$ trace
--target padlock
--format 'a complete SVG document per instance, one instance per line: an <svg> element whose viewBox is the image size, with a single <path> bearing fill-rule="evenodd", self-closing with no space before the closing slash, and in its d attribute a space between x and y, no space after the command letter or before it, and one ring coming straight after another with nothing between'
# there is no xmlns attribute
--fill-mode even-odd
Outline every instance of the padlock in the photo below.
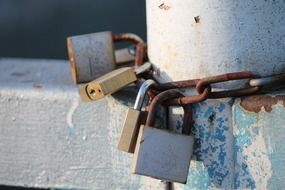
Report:
<svg viewBox="0 0 285 190"><path fill-rule="evenodd" d="M171 98L181 97L181 94L172 90L168 90L161 93L154 98L151 105L147 119L146 126L142 125L140 128L133 159L131 169L132 173L151 177L162 180L186 184L192 154L193 150L194 138L190 133L190 128L189 117L192 117L192 108L190 105L184 106L184 117L182 134L180 134L161 129L153 128L154 117L157 107L161 102Z"/></svg>
<svg viewBox="0 0 285 190"><path fill-rule="evenodd" d="M135 103L134 108L129 108L124 122L124 125L118 145L118 149L129 153L134 153L138 133L140 125L145 124L146 120L147 112L143 111L141 111L145 97L146 94L150 87L155 83L154 81L149 79L149 80L144 81L139 90L136 99Z"/></svg>
<svg viewBox="0 0 285 190"><path fill-rule="evenodd" d="M113 70L117 67L117 63L119 64L123 62L134 61L136 57L132 56L127 48L115 51L115 47L114 42L119 41L131 41L137 43L143 43L143 40L135 34L127 34L114 35L109 31L105 32L101 32L88 34L69 37L67 39L67 44L68 54L71 66L72 77L75 84L89 82Z"/></svg>
<svg viewBox="0 0 285 190"><path fill-rule="evenodd" d="M125 67L114 70L96 79L95 80L80 87L80 91L79 92L80 96L83 101L92 101L100 99L107 95L114 93L126 86L136 81L137 79L137 75L141 74L151 69L151 64L148 62L134 69L130 67Z"/></svg>

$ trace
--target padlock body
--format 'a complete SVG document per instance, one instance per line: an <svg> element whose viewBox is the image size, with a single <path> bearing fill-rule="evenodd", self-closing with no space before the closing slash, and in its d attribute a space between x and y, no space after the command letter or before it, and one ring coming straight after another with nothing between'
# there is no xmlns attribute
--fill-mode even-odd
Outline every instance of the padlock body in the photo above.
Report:
<svg viewBox="0 0 285 190"><path fill-rule="evenodd" d="M181 183L185 184L187 181L188 172L193 151L194 137L175 133L146 126L141 126L138 137L135 151L134 155L131 169L132 173L151 177L163 180Z"/></svg>
<svg viewBox="0 0 285 190"><path fill-rule="evenodd" d="M124 125L118 145L118 149L129 153L134 153L137 140L137 138L139 131L139 127L144 124L145 124L147 116L147 112L137 110L130 108L129 107L125 120Z"/></svg>
<svg viewBox="0 0 285 190"><path fill-rule="evenodd" d="M89 82L115 69L115 55L113 37L111 32L98 32L100 33L95 33L68 37L67 40L68 53L71 66L73 80L75 84Z"/></svg>
<svg viewBox="0 0 285 190"><path fill-rule="evenodd" d="M102 76L87 84L82 86L80 89L80 95L82 99L86 101L91 100L97 100L102 98L117 91L133 82L137 80L136 74L135 73L133 69L129 67L124 67L112 71Z"/></svg>

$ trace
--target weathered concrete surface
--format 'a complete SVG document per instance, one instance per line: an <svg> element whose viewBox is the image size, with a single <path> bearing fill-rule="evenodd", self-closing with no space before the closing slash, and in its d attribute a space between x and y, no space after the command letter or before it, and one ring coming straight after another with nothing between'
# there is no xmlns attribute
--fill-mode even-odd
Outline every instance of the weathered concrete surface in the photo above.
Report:
<svg viewBox="0 0 285 190"><path fill-rule="evenodd" d="M231 99L211 100L195 105L195 111L194 118L195 122L193 131L195 135L194 156L190 167L187 186L175 184L175 189L275 189L282 189L285 185L285 167L284 160L285 148L283 141L285 133L285 110L283 102L281 98L285 93L283 90L270 95L263 95L244 98L242 100L249 99L252 105L257 105L260 109L257 113L255 110L249 111L242 107L242 102L239 98L235 100ZM176 129L181 130L181 119L177 121L177 112L173 112L176 114L176 120L172 124ZM268 111L268 97L273 100L277 99L277 102L272 101L271 109Z"/></svg>
<svg viewBox="0 0 285 190"><path fill-rule="evenodd" d="M116 149L117 144L127 108L112 98L105 99L92 103L82 103L79 99L76 87L72 85L69 63L65 61L32 60L18 59L0 59L0 184L18 186L42 187L80 189L162 189L163 185L160 181L147 178L141 178L131 175L129 169L131 161L131 155L121 152Z"/></svg>
<svg viewBox="0 0 285 190"><path fill-rule="evenodd" d="M68 61L53 61L0 59L0 184L39 187L48 187L78 189L163 189L163 185L160 181L148 178L141 178L130 174L131 155L118 151L116 148L127 108L116 100L110 97L93 103L82 103L77 94L77 88L72 85ZM194 118L195 122L193 131L195 135L194 156L192 160L186 185L174 184L175 189L282 189L285 185L285 166L284 161L285 147L283 142L285 131L285 111L283 98L285 91L263 96L251 97L240 99L231 99L209 100L194 106ZM172 109L172 125L177 131L181 130L182 109ZM258 103L256 107L248 106L255 101ZM273 100L269 106L268 99ZM130 98L126 103L131 103Z"/></svg>

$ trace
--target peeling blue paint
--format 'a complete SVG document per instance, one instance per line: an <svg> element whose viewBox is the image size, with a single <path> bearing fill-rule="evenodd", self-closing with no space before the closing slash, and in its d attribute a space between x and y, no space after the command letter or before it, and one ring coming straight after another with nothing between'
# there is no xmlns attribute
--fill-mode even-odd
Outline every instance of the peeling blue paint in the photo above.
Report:
<svg viewBox="0 0 285 190"><path fill-rule="evenodd" d="M224 103L221 103L218 108L219 112L223 112L224 111L226 106L225 105Z"/></svg>
<svg viewBox="0 0 285 190"><path fill-rule="evenodd" d="M257 120L256 115L250 114L243 111L241 107L236 107L234 110L234 127L236 127L237 133L234 138L234 143L233 147L234 149L235 175L234 180L235 178L235 188L248 188L253 189L256 187L255 182L249 171L246 162L247 158L248 160L247 156L242 155L243 150L250 145L253 139L252 140L251 130L251 126L257 122Z"/></svg>
<svg viewBox="0 0 285 190"><path fill-rule="evenodd" d="M240 146L242 152L245 145L250 145L251 143L251 138L250 129L249 127L257 122L257 119L255 115L245 113L241 108L236 108L238 109L235 109L234 117L235 123L235 127L236 127L238 131L238 135L235 136L235 139L238 146Z"/></svg>
<svg viewBox="0 0 285 190"><path fill-rule="evenodd" d="M221 165L224 165L226 157L226 150L224 145L220 145L219 160L221 163Z"/></svg>
<svg viewBox="0 0 285 190"><path fill-rule="evenodd" d="M196 162L195 165L195 169L194 167L190 167L190 169L188 177L188 183L182 188L185 190L197 189L202 190L208 190L211 185L211 181L210 176L209 176L207 171L206 171L204 166L202 162Z"/></svg>
<svg viewBox="0 0 285 190"><path fill-rule="evenodd" d="M282 104L279 106L273 106L273 110L269 113L262 115L264 124L264 125L268 127L264 127L264 139L267 146L267 150L273 149L272 151L268 151L269 156L271 161L272 172L272 176L270 180L268 182L268 189L284 189L285 183L285 162L284 158L285 152L285 145L284 141L285 131L285 110Z"/></svg>
<svg viewBox="0 0 285 190"><path fill-rule="evenodd" d="M267 181L271 171L262 170L264 162L255 166L253 160L259 159L263 159L263 156L268 157L272 165L272 177L268 182L268 187L265 189L282 189L285 185L285 160L284 162L285 148L284 138L285 132L285 110L283 106L274 106L271 113L264 112L256 113L250 113L246 111L239 105L239 100L234 105L232 101L224 102L212 102L207 101L194 105L195 131L195 139L194 150L195 166L191 166L188 178L188 182L184 189L257 189L260 185L260 181L255 181L255 179L263 180L262 175L268 175L263 179ZM248 147L252 150L256 145L256 141L260 139L260 135L264 136L265 145L268 146L263 152L248 151ZM264 169L268 169L267 165Z"/></svg>
<svg viewBox="0 0 285 190"><path fill-rule="evenodd" d="M221 103L210 105L203 101L203 105L197 106L194 107L195 113L195 118L197 118L197 122L195 123L196 133L196 138L194 146L194 153L196 157L197 162L203 163L206 172L210 182L208 187L203 189L209 189L210 187L219 188L225 188L231 186L230 183L232 174L232 161L233 163L232 154L228 152L228 142L233 133L229 129L230 122L226 117L228 112L231 113L231 106L224 103Z"/></svg>
<svg viewBox="0 0 285 190"><path fill-rule="evenodd" d="M215 110L211 107L209 107L207 111L204 113L204 117L207 118L211 117L210 116L214 111Z"/></svg>
<svg viewBox="0 0 285 190"><path fill-rule="evenodd" d="M224 142L226 139L226 135L225 137L223 128L218 128L217 127L216 132L215 138L219 140L220 141Z"/></svg>

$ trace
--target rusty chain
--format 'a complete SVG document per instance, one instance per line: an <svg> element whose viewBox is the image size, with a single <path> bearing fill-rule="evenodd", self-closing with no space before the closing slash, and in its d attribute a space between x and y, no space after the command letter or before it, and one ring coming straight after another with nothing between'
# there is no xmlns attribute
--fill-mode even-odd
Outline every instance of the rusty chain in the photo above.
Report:
<svg viewBox="0 0 285 190"><path fill-rule="evenodd" d="M184 96L183 94L179 92L172 89L170 89L165 91L164 91L157 95L153 100L150 106L149 112L146 123L147 126L153 126L153 124L155 120L155 116L158 110L160 104L161 106L163 102L167 101L171 101L171 99L176 98L183 98ZM192 105L188 104L186 105L181 105L184 111L183 124L182 133L185 134L189 135L191 131L191 127L193 123L193 110Z"/></svg>
<svg viewBox="0 0 285 190"><path fill-rule="evenodd" d="M166 101L165 105L172 106L178 106L190 104L197 103L201 102L207 99L214 99L245 96L251 95L257 93L262 93L263 88L270 88L278 85L279 86L285 85L285 74L281 74L268 77L258 77L251 72L247 71L242 72L229 73L201 79L185 80L181 81L177 81L160 84L156 84L152 87L153 95L155 91L157 95L163 91L171 89L188 88L196 88L197 95L191 96L186 96L173 99ZM244 88L233 89L227 90L217 91L213 91L212 85L218 83L236 80L244 80L249 79L245 83Z"/></svg>
<svg viewBox="0 0 285 190"><path fill-rule="evenodd" d="M249 81L249 85L253 87L260 87L264 86L273 87L277 85L284 86L285 84L285 73L281 74L280 74L266 77L254 79L252 79Z"/></svg>

